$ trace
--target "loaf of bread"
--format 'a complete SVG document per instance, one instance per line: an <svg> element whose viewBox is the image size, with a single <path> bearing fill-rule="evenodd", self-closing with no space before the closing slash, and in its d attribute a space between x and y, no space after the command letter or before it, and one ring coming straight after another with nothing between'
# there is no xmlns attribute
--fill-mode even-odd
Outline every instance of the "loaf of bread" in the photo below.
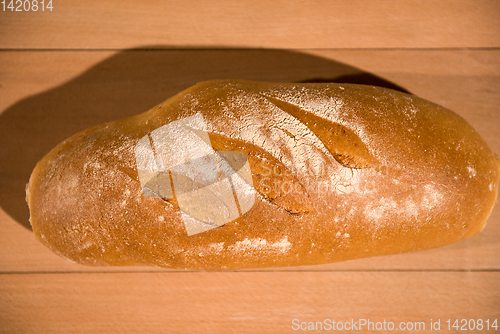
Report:
<svg viewBox="0 0 500 334"><path fill-rule="evenodd" d="M212 270L321 264L358 258L422 250L454 243L481 231L496 201L499 172L499 160L475 130L458 115L442 107L414 96L378 87L348 84L320 83L316 84L270 83L230 80L214 80L200 83L178 94L143 114L90 128L60 143L36 165L27 188L27 200L30 210L30 220L35 236L55 253L77 263L96 266L151 265L161 267Z"/></svg>

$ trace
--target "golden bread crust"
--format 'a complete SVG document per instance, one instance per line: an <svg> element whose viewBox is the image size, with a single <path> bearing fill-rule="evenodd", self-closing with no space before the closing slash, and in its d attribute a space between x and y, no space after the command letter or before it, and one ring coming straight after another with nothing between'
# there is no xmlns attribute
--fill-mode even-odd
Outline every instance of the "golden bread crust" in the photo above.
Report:
<svg viewBox="0 0 500 334"><path fill-rule="evenodd" d="M37 164L26 189L33 230L38 239L56 253L75 262L88 265L151 265L172 268L207 269L234 269L319 264L365 257L421 250L454 243L481 231L495 203L499 176L498 161L481 137L465 120L447 109L414 96L378 87L347 84L309 84L265 83L231 80L216 80L198 84L144 113L130 118L100 125L77 134L58 145ZM230 222L204 232L188 235L177 200L146 196L139 179L135 148L140 140L160 127L197 114L202 114L213 150L245 153L251 171L256 200L249 210Z"/></svg>

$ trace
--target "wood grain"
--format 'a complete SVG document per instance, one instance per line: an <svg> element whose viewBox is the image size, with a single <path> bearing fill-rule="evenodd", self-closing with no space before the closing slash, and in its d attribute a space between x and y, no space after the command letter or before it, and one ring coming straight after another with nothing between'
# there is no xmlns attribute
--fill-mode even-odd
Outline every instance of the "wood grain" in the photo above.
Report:
<svg viewBox="0 0 500 334"><path fill-rule="evenodd" d="M427 48L500 47L500 2L492 0L424 0L420 1L402 0L369 1L357 0L309 0L305 6L303 2L284 0L271 1L249 0L240 1L222 0L200 1L195 0L171 1L154 0L143 3L128 0L98 1L73 0L69 1L54 1L54 11L20 12L0 11L0 48L27 49L117 49L143 47L239 47L297 49L310 48Z"/></svg>
<svg viewBox="0 0 500 334"><path fill-rule="evenodd" d="M2 70L2 88L7 98L0 101L0 137L6 145L0 146L0 158L4 163L0 165L0 182L4 192L0 193L0 205L4 211L0 216L0 226L5 233L0 234L0 260L2 272L130 271L161 270L148 268L90 268L70 263L54 255L36 240L28 229L28 211L24 199L24 187L36 162L55 145L79 130L107 121L143 112L177 92L200 81L223 75L227 77L269 81L343 80L382 80L381 84L393 84L456 111L475 126L495 151L500 152L500 140L495 130L500 127L497 110L500 100L497 92L500 88L500 51L468 50L442 51L377 50L369 51L332 50L298 52L266 50L192 50L102 52L98 51L72 52L0 52L0 59L5 66ZM477 236L454 245L429 251L313 267L304 267L299 270L422 269L471 270L500 269L500 260L496 255L500 250L500 211L497 206L485 231ZM199 59L210 66L197 64Z"/></svg>
<svg viewBox="0 0 500 334"><path fill-rule="evenodd" d="M298 273L276 272L254 273L231 272L227 273L145 273L0 275L0 321L3 325L1 333L75 333L79 332L108 333L291 333L294 322L323 322L326 318L340 322L358 322L363 319L373 322L393 322L396 330L401 324L424 322L419 333L446 332L446 319L496 319L500 303L500 294L497 283L500 278L499 272L464 273L362 272L358 273L314 272ZM431 331L430 320L440 322L442 331ZM361 333L374 332L362 327Z"/></svg>

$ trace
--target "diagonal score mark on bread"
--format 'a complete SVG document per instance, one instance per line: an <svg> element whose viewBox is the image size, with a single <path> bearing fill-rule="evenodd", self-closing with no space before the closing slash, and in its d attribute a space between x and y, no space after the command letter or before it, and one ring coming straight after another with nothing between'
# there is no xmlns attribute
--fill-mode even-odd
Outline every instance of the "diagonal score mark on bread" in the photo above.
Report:
<svg viewBox="0 0 500 334"><path fill-rule="evenodd" d="M261 94L264 97L272 104L298 120L307 126L312 132L323 144L333 157L338 162L345 167L359 169L377 166L378 162L369 151L365 144L353 131L338 123L330 122L331 125L329 129L325 129L323 125L326 120L307 111L296 105L267 95Z"/></svg>
<svg viewBox="0 0 500 334"><path fill-rule="evenodd" d="M243 140L232 138L213 132L208 132L213 148L217 151L238 151L244 153L248 159L253 180L253 186L258 193L269 202L279 207L292 214L300 214L312 211L312 206L307 192L305 188L293 174L289 169L271 154L259 147Z"/></svg>

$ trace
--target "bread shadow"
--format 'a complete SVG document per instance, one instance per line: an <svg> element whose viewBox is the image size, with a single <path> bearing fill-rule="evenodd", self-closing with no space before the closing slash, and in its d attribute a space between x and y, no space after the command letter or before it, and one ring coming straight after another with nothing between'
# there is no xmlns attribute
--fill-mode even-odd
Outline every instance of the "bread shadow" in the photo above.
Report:
<svg viewBox="0 0 500 334"><path fill-rule="evenodd" d="M201 81L212 79L241 79L274 82L337 82L376 85L406 92L402 87L369 73L364 72L354 67L320 57L293 51L258 49L208 49L198 48L186 49L164 48L157 46L122 51L93 66L77 77L60 86L21 100L0 114L0 139L4 146L0 150L0 205L15 221L31 230L28 208L25 199L25 186L36 163L61 141L82 130L98 124L142 113L179 92ZM73 53L67 53L70 58Z"/></svg>

